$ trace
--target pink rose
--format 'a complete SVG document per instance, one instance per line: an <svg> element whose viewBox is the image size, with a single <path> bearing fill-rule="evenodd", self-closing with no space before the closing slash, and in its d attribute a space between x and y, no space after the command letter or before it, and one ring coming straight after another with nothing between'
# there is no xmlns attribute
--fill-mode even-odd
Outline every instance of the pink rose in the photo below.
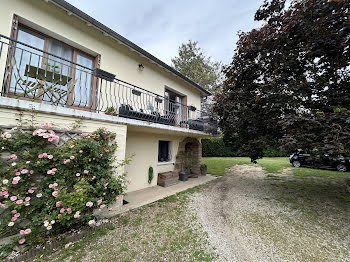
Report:
<svg viewBox="0 0 350 262"><path fill-rule="evenodd" d="M29 189L28 192L29 193L31 194L35 192L34 191L33 189Z"/></svg>
<svg viewBox="0 0 350 262"><path fill-rule="evenodd" d="M75 145L71 145L70 147L71 149L75 147Z"/></svg>
<svg viewBox="0 0 350 262"><path fill-rule="evenodd" d="M75 156L70 156L70 159L73 160L75 159Z"/></svg>
<svg viewBox="0 0 350 262"><path fill-rule="evenodd" d="M47 173L48 174L52 174L52 170L48 170Z"/></svg>
<svg viewBox="0 0 350 262"><path fill-rule="evenodd" d="M11 218L12 223L13 222L17 220L17 216L16 218L15 216Z"/></svg>
<svg viewBox="0 0 350 262"><path fill-rule="evenodd" d="M52 168L52 171L55 172L58 170L56 168Z"/></svg>
<svg viewBox="0 0 350 262"><path fill-rule="evenodd" d="M53 195L56 199L58 196L58 191L54 191L52 194L52 197Z"/></svg>
<svg viewBox="0 0 350 262"><path fill-rule="evenodd" d="M16 203L17 204L19 205L23 203L23 200L17 200Z"/></svg>
<svg viewBox="0 0 350 262"><path fill-rule="evenodd" d="M32 170L30 170L30 174L33 174L35 172Z"/></svg>
<svg viewBox="0 0 350 262"><path fill-rule="evenodd" d="M44 153L42 154L44 158L48 157L48 154L46 153Z"/></svg>
<svg viewBox="0 0 350 262"><path fill-rule="evenodd" d="M107 206L104 204L102 204L99 209L101 210L105 208Z"/></svg>
<svg viewBox="0 0 350 262"><path fill-rule="evenodd" d="M43 154L39 154L38 157L38 158L42 159L40 158L43 158Z"/></svg>
<svg viewBox="0 0 350 262"><path fill-rule="evenodd" d="M60 213L64 213L65 212L65 208L61 208L60 211Z"/></svg>
<svg viewBox="0 0 350 262"><path fill-rule="evenodd" d="M9 156L9 159L14 160L18 159L16 158L18 157L14 154L13 154Z"/></svg>
<svg viewBox="0 0 350 262"><path fill-rule="evenodd" d="M19 244L21 244L25 243L26 239L25 241L25 238L23 238L19 240Z"/></svg>
<svg viewBox="0 0 350 262"><path fill-rule="evenodd" d="M72 212L71 208L67 208L68 215L69 214L73 213Z"/></svg>
<svg viewBox="0 0 350 262"><path fill-rule="evenodd" d="M49 188L53 188L54 187L53 184L49 184Z"/></svg>
<svg viewBox="0 0 350 262"><path fill-rule="evenodd" d="M36 197L41 198L42 196L42 194L40 193L36 195Z"/></svg>
<svg viewBox="0 0 350 262"><path fill-rule="evenodd" d="M15 213L14 216L15 217L17 218L20 217L20 213Z"/></svg>
<svg viewBox="0 0 350 262"><path fill-rule="evenodd" d="M74 218L79 218L80 216L80 212L78 211L74 214Z"/></svg>
<svg viewBox="0 0 350 262"><path fill-rule="evenodd" d="M17 196L11 196L10 199L12 201L16 201L17 200Z"/></svg>
<svg viewBox="0 0 350 262"><path fill-rule="evenodd" d="M26 234L26 235L31 233L32 232L30 228L28 228L24 230L24 234Z"/></svg>
<svg viewBox="0 0 350 262"><path fill-rule="evenodd" d="M19 172L15 172L15 175L18 176L22 173Z"/></svg>
<svg viewBox="0 0 350 262"><path fill-rule="evenodd" d="M89 201L86 203L87 208L88 207L92 207L93 206L93 202Z"/></svg>
<svg viewBox="0 0 350 262"><path fill-rule="evenodd" d="M13 179L12 184L16 185L14 184L18 184L18 180L14 180Z"/></svg>
<svg viewBox="0 0 350 262"><path fill-rule="evenodd" d="M57 203L56 201L56 207L60 207L62 203L62 201L58 201Z"/></svg>
<svg viewBox="0 0 350 262"><path fill-rule="evenodd" d="M87 170L82 171L85 173L83 174L89 174L89 171Z"/></svg>
<svg viewBox="0 0 350 262"><path fill-rule="evenodd" d="M23 169L21 172L21 174L27 174L28 172L28 170L27 169Z"/></svg>
<svg viewBox="0 0 350 262"><path fill-rule="evenodd" d="M12 214L16 214L17 212L17 210L12 210L11 212Z"/></svg>
<svg viewBox="0 0 350 262"><path fill-rule="evenodd" d="M97 203L99 206L102 202L102 199L101 199L97 201Z"/></svg>
<svg viewBox="0 0 350 262"><path fill-rule="evenodd" d="M30 197L26 197L25 200L26 202L30 201L31 198Z"/></svg>

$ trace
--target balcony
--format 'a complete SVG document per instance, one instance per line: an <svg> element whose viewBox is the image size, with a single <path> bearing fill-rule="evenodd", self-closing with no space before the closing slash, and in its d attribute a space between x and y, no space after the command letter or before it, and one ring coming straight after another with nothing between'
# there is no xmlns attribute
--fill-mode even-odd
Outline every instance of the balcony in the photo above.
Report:
<svg viewBox="0 0 350 262"><path fill-rule="evenodd" d="M0 34L0 78L2 82L1 96L32 101L56 106L76 109L126 118L201 131L211 134L217 134L217 123L213 118L198 110L194 106L189 106L170 100L165 97L118 79L112 74L97 68L93 68L67 60L61 57L7 37Z"/></svg>

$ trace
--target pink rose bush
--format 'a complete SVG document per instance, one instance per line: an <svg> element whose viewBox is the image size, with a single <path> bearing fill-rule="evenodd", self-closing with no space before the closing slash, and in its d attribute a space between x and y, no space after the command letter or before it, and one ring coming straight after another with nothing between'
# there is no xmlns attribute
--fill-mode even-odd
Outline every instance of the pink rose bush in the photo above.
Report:
<svg viewBox="0 0 350 262"><path fill-rule="evenodd" d="M125 175L121 174L116 178L114 174L117 167L113 165L114 161L114 154L117 147L115 140L116 134L100 129L92 133L84 133L60 147L56 145L60 138L53 130L53 124L43 124L41 127L30 133L17 131L11 133L5 137L0 131L0 153L10 152L7 158L9 165L0 170L0 208L4 208L1 218L0 231L0 237L18 234L21 236L15 239L17 245L31 245L35 244L44 237L50 236L52 231L56 234L64 232L77 225L92 226L95 219L93 213L94 209L102 210L109 204L115 201L116 196L124 193L126 189Z"/></svg>

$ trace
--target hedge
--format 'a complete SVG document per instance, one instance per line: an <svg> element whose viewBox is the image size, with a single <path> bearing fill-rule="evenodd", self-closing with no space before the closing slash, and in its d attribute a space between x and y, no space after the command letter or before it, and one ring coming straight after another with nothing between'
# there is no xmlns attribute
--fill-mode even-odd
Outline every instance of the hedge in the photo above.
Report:
<svg viewBox="0 0 350 262"><path fill-rule="evenodd" d="M205 157L232 157L245 156L243 155L242 155L238 152L233 152L230 148L226 147L221 136L216 138L202 139L202 156ZM275 146L275 147L264 150L264 156L267 157L283 157L289 155L278 147L280 146Z"/></svg>

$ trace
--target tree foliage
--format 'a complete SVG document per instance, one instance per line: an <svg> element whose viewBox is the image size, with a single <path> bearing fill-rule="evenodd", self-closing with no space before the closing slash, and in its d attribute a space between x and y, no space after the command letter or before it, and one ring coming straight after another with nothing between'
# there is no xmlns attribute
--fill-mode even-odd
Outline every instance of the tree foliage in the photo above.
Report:
<svg viewBox="0 0 350 262"><path fill-rule="evenodd" d="M340 154L350 155L350 49L350 25L349 20L350 2L345 0L294 0L288 7L285 0L266 0L254 16L256 20L266 22L261 28L245 33L240 33L232 63L224 69L225 78L221 92L217 94L215 109L221 119L221 126L226 144L234 150L238 150L250 156L253 161L261 157L264 149L279 141L290 151L300 148L307 150L316 149L320 152L336 156Z"/></svg>
<svg viewBox="0 0 350 262"><path fill-rule="evenodd" d="M177 57L172 58L172 63L174 68L181 73L210 92L213 92L214 88L219 85L222 77L221 70L222 65L220 62L216 62L212 61L211 57L205 55L202 50L198 45L198 42L189 40L187 43L183 43L179 48ZM211 111L211 99L209 98L203 101L202 106L206 110Z"/></svg>

